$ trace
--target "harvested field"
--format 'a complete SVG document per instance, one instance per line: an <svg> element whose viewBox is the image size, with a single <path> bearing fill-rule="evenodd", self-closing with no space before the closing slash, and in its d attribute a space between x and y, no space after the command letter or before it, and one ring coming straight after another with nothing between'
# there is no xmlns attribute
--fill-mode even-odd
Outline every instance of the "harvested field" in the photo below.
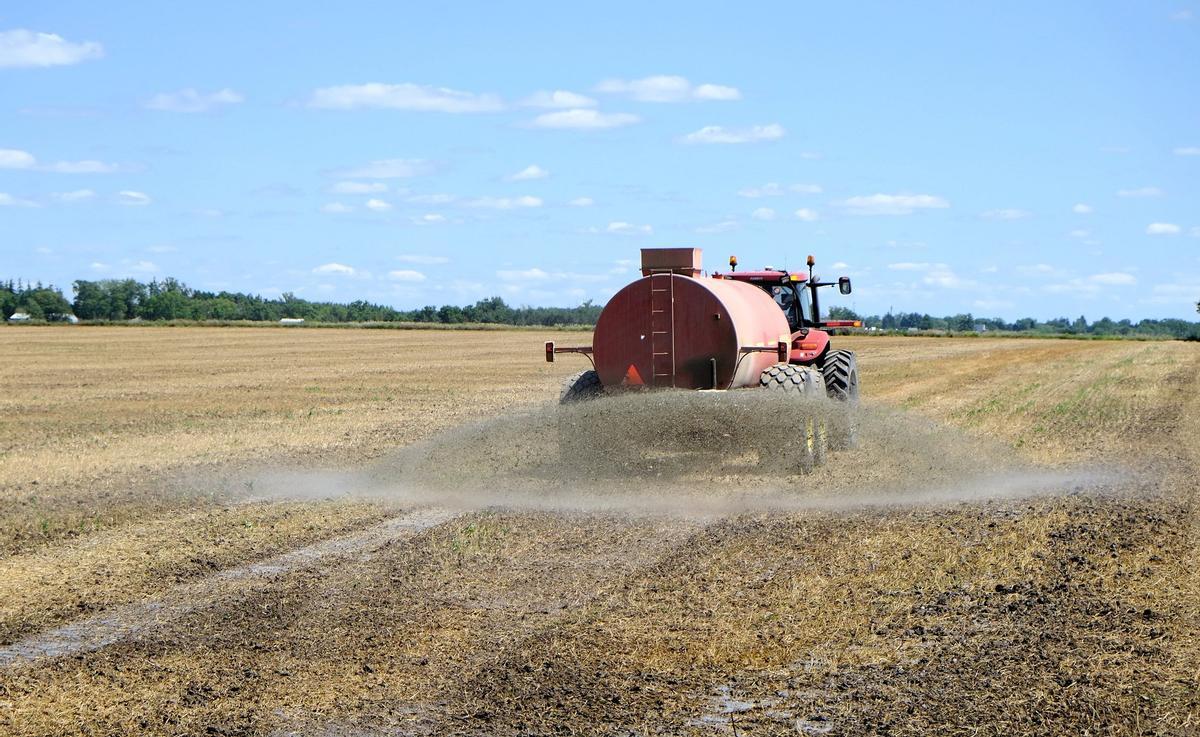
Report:
<svg viewBox="0 0 1200 737"><path fill-rule="evenodd" d="M564 473L553 445L559 415L544 409L577 362L543 363L540 343L562 334L186 328L3 328L0 348L12 369L0 377L0 731L15 735L112 734L342 735L715 734L1194 734L1200 730L1200 346L1188 343L990 339L842 338L840 345L857 350L868 414L862 444L810 473L776 474L763 459L684 472L660 466L613 479L579 459ZM689 400L655 400L640 433L676 425ZM583 457L609 461L626 425L614 425ZM789 430L764 421L751 439Z"/></svg>

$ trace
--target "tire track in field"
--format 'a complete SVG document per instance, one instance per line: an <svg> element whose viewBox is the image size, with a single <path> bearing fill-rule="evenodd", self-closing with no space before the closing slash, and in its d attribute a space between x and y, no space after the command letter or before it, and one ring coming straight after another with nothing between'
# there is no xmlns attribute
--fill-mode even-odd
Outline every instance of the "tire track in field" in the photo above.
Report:
<svg viewBox="0 0 1200 737"><path fill-rule="evenodd" d="M432 507L412 510L361 531L312 544L259 561L223 570L203 579L176 587L161 596L108 609L96 615L27 637L0 650L0 668L41 659L68 656L94 651L115 643L136 638L194 611L213 607L232 591L244 586L247 581L276 579L297 569L309 567L332 558L364 557L391 541L410 537L422 531L451 521L465 512Z"/></svg>

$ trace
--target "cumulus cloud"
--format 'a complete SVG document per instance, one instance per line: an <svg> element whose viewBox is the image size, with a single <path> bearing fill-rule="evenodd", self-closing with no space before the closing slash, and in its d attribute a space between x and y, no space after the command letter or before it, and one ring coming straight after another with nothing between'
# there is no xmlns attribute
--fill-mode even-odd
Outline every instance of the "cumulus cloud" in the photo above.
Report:
<svg viewBox="0 0 1200 737"><path fill-rule="evenodd" d="M0 149L0 169L26 169L33 168L36 164L36 158L31 154L23 150L11 149Z"/></svg>
<svg viewBox="0 0 1200 737"><path fill-rule="evenodd" d="M1081 203L1077 203L1072 208L1072 212L1076 214L1090 214L1095 210L1089 205Z"/></svg>
<svg viewBox="0 0 1200 737"><path fill-rule="evenodd" d="M1087 277L1075 278L1062 282L1048 285L1044 288L1046 292L1064 294L1094 295L1109 287L1132 286L1137 283L1136 277L1132 274L1121 272L1109 272L1092 275Z"/></svg>
<svg viewBox="0 0 1200 737"><path fill-rule="evenodd" d="M383 200L372 198L365 203L366 208L375 212L385 212L392 209L392 205Z"/></svg>
<svg viewBox="0 0 1200 737"><path fill-rule="evenodd" d="M322 206L321 210L324 212L334 214L344 214L353 211L353 207L340 202L332 202Z"/></svg>
<svg viewBox="0 0 1200 737"><path fill-rule="evenodd" d="M534 93L520 102L522 106L531 107L561 109L596 107L597 101L587 96L564 90L547 91L543 90Z"/></svg>
<svg viewBox="0 0 1200 737"><path fill-rule="evenodd" d="M728 101L741 99L741 94L737 88L709 83L693 86L687 78L674 75L656 75L634 80L610 79L602 81L596 88L599 92L611 94L624 94L635 100L643 102L671 103L694 100L703 101Z"/></svg>
<svg viewBox="0 0 1200 737"><path fill-rule="evenodd" d="M345 85L320 88L313 92L307 104L312 108L345 110L362 109L390 109L429 112L460 113L478 113L499 111L505 106L498 96L487 94L477 94L450 89L407 83L396 84L369 83L358 85Z"/></svg>
<svg viewBox="0 0 1200 737"><path fill-rule="evenodd" d="M446 222L446 216L436 213L428 213L412 219L412 222L417 225L433 225Z"/></svg>
<svg viewBox="0 0 1200 737"><path fill-rule="evenodd" d="M208 93L200 92L193 88L187 88L178 91L158 94L146 101L145 106L148 109L167 112L194 113L206 112L220 107L244 102L244 96L228 88Z"/></svg>
<svg viewBox="0 0 1200 737"><path fill-rule="evenodd" d="M7 193L0 192L0 207L36 207L38 204L30 200L15 197Z"/></svg>
<svg viewBox="0 0 1200 737"><path fill-rule="evenodd" d="M1128 198L1146 198L1159 197L1164 195L1164 191L1157 187L1143 187L1131 189L1122 189L1117 192L1117 197Z"/></svg>
<svg viewBox="0 0 1200 737"><path fill-rule="evenodd" d="M541 207L544 201L540 198L527 195L513 198L507 197L496 197L486 196L467 201L465 205L469 207L504 210Z"/></svg>
<svg viewBox="0 0 1200 737"><path fill-rule="evenodd" d="M535 164L532 164L506 178L511 181L520 181L533 180L545 178L551 175L549 171Z"/></svg>
<svg viewBox="0 0 1200 737"><path fill-rule="evenodd" d="M534 267L534 268L523 270L501 270L496 272L497 276L502 280L507 281L535 281L546 280L550 278L550 274L542 269Z"/></svg>
<svg viewBox="0 0 1200 737"><path fill-rule="evenodd" d="M1090 276L1089 280L1097 284L1106 285L1133 285L1137 283L1137 279L1131 274L1119 272L1111 272L1109 273L1103 273Z"/></svg>
<svg viewBox="0 0 1200 737"><path fill-rule="evenodd" d="M341 263L331 262L316 267L312 270L312 274L323 275L354 276L359 273L355 268Z"/></svg>
<svg viewBox="0 0 1200 737"><path fill-rule="evenodd" d="M604 232L621 235L648 235L653 233L653 228L649 225L638 225L622 221L612 221L605 227Z"/></svg>
<svg viewBox="0 0 1200 737"><path fill-rule="evenodd" d="M1173 153L1178 156L1200 156L1200 147L1194 146L1189 146L1185 147L1178 147L1173 150Z"/></svg>
<svg viewBox="0 0 1200 737"><path fill-rule="evenodd" d="M786 132L784 128L778 124L757 125L746 128L727 128L723 126L706 126L692 133L683 136L680 141L686 144L742 144L777 140L783 137Z"/></svg>
<svg viewBox="0 0 1200 737"><path fill-rule="evenodd" d="M49 164L39 164L35 156L26 151L15 149L0 149L0 169L33 169L50 172L75 174L88 173L110 173L118 171L120 167L116 165L94 160L70 161L62 161Z"/></svg>
<svg viewBox="0 0 1200 737"><path fill-rule="evenodd" d="M751 217L757 220L766 221L776 220L777 214L774 209L766 207L761 207L751 211Z"/></svg>
<svg viewBox="0 0 1200 737"><path fill-rule="evenodd" d="M130 206L147 206L153 201L148 195L142 192L130 190L121 190L116 197L116 202L121 205Z"/></svg>
<svg viewBox="0 0 1200 737"><path fill-rule="evenodd" d="M950 206L948 201L939 196L924 194L894 194L876 194L867 196L850 197L839 204L851 214L860 215L909 215L917 210L944 209Z"/></svg>
<svg viewBox="0 0 1200 737"><path fill-rule="evenodd" d="M595 205L593 198L585 196L575 198L569 201L567 205L574 207L589 207Z"/></svg>
<svg viewBox="0 0 1200 737"><path fill-rule="evenodd" d="M66 192L54 193L51 195L55 200L68 203L77 202L93 199L97 194L91 189L80 189Z"/></svg>
<svg viewBox="0 0 1200 737"><path fill-rule="evenodd" d="M980 214L981 219L992 220L1007 221L1023 219L1030 217L1031 213L1024 210L1012 208L1004 208L1000 209L994 209L985 211Z"/></svg>
<svg viewBox="0 0 1200 737"><path fill-rule="evenodd" d="M603 113L590 109L577 108L539 115L529 124L534 127L549 129L574 129L585 130L604 129L620 127L640 122L639 116L627 113Z"/></svg>
<svg viewBox="0 0 1200 737"><path fill-rule="evenodd" d="M1083 229L1075 229L1070 231L1068 235L1073 238L1086 238L1090 236L1090 231Z"/></svg>
<svg viewBox="0 0 1200 737"><path fill-rule="evenodd" d="M330 189L330 192L338 194L371 194L385 192L388 190L388 184L381 182L364 182L343 181L335 183Z"/></svg>
<svg viewBox="0 0 1200 737"><path fill-rule="evenodd" d="M739 196L747 198L778 197L789 193L806 194L819 194L824 191L820 185L810 184L802 184L782 185L775 182L771 182L758 187L750 187L738 191Z"/></svg>
<svg viewBox="0 0 1200 737"><path fill-rule="evenodd" d="M327 173L332 177L345 180L362 179L379 179L408 178L426 175L432 173L436 168L432 161L420 159L397 159L375 160L361 166L335 170Z"/></svg>
<svg viewBox="0 0 1200 737"><path fill-rule="evenodd" d="M104 54L102 45L95 42L87 42L77 43L68 41L56 34L35 32L23 28L0 32L0 68L43 67L71 65L90 60L102 58Z"/></svg>
<svg viewBox="0 0 1200 737"><path fill-rule="evenodd" d="M427 278L425 274L415 270L402 269L389 271L387 275L390 280L397 281L415 283L424 282Z"/></svg>
<svg viewBox="0 0 1200 737"><path fill-rule="evenodd" d="M793 214L796 219L806 222L813 222L819 219L819 214L814 210L807 208L799 208Z"/></svg>
<svg viewBox="0 0 1200 737"><path fill-rule="evenodd" d="M1170 223L1152 223L1146 227L1146 234L1151 235L1165 235L1172 236L1180 234L1181 230L1180 226Z"/></svg>
<svg viewBox="0 0 1200 737"><path fill-rule="evenodd" d="M402 254L395 257L397 261L414 264L425 265L433 265L449 263L450 259L444 256L438 256L419 254Z"/></svg>

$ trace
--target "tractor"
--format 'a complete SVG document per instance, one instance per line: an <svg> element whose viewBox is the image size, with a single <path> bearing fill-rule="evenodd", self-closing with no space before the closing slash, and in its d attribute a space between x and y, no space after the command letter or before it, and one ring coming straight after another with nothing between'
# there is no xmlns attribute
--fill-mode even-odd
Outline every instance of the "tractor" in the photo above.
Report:
<svg viewBox="0 0 1200 737"><path fill-rule="evenodd" d="M819 289L836 286L842 295L851 294L851 280L846 276L824 283L814 274L814 257L807 256L807 274L768 268L738 272L736 256L729 259L730 271L703 275L700 248L648 248L641 251L641 277L624 287L610 299L596 322L592 346L560 347L552 341L545 344L545 360L553 362L558 354L575 353L586 355L594 366L567 379L559 400L569 404L629 388L669 388L717 391L753 387L815 399L827 398L850 404L857 403L860 388L854 352L831 349L829 328L861 327L861 321L821 320Z"/></svg>

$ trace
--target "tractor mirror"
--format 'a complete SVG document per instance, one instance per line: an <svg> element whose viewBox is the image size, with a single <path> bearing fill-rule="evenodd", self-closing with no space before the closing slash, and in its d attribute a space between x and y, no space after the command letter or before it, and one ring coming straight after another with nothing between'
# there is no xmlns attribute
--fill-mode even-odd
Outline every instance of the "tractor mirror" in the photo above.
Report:
<svg viewBox="0 0 1200 737"><path fill-rule="evenodd" d="M841 276L838 281L839 290L841 294L846 295L850 294L852 291L851 281L849 277Z"/></svg>

